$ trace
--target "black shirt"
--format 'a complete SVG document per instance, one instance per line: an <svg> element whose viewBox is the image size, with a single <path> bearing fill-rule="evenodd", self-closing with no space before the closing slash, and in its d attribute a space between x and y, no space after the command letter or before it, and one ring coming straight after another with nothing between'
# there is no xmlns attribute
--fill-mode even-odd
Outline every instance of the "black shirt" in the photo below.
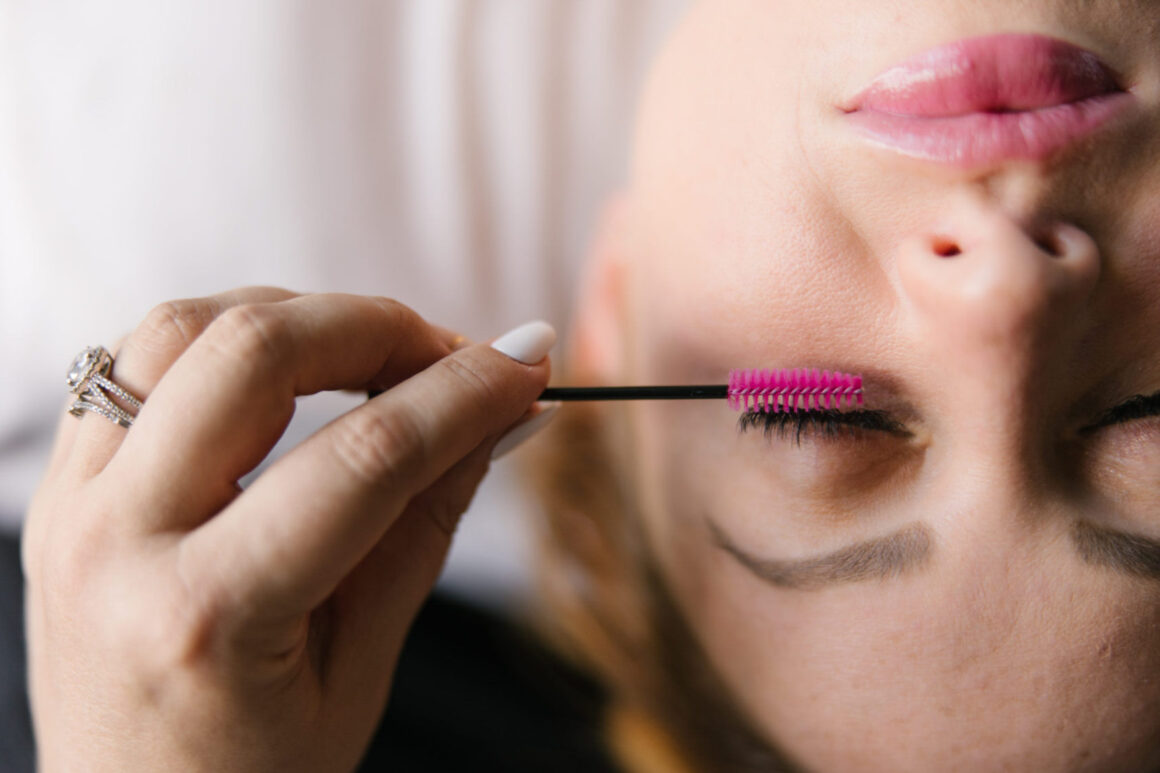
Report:
<svg viewBox="0 0 1160 773"><path fill-rule="evenodd" d="M403 652L386 714L361 769L365 771L501 771L515 773L602 773L615 770L600 742L599 722L603 701L599 688L561 662L532 637L502 618L436 593L422 609Z"/></svg>

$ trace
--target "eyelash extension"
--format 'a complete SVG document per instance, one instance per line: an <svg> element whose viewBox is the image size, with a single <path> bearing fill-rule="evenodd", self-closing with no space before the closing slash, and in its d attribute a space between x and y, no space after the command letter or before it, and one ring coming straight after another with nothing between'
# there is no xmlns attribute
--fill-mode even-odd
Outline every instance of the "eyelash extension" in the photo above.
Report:
<svg viewBox="0 0 1160 773"><path fill-rule="evenodd" d="M815 434L827 439L840 437L853 429L866 429L901 435L906 434L905 428L882 411L868 411L842 412L834 410L822 410L796 413L753 411L743 413L738 422L739 430L743 432L760 428L766 436L774 435L780 439L785 439L792 433L794 442L800 447L803 437Z"/></svg>
<svg viewBox="0 0 1160 773"><path fill-rule="evenodd" d="M538 398L545 401L716 399L727 399L730 406L736 410L760 412L769 414L834 411L841 408L844 400L847 408L864 403L864 393L861 376L837 372L803 369L759 370L731 370L728 384L716 385L566 388L548 388Z"/></svg>

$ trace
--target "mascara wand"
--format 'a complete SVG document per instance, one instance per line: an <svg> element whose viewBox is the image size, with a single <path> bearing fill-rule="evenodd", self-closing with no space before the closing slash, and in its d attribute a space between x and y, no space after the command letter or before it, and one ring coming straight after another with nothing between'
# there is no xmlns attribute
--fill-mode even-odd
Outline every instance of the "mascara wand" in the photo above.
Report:
<svg viewBox="0 0 1160 773"><path fill-rule="evenodd" d="M841 408L844 399L847 408L855 404L862 406L864 393L861 376L814 369L776 370L731 370L728 384L714 385L662 386L570 387L547 388L540 396L540 401L592 401L728 399L730 407L739 410L771 413Z"/></svg>
<svg viewBox="0 0 1160 773"><path fill-rule="evenodd" d="M698 386L681 386L561 387L546 389L540 396L540 401L610 401L633 400L722 399L729 397L729 387L725 385L706 385Z"/></svg>

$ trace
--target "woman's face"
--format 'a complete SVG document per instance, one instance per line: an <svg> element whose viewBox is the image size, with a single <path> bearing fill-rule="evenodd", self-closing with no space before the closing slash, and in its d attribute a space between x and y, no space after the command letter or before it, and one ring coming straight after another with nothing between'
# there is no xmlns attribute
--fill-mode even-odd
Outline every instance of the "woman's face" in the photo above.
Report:
<svg viewBox="0 0 1160 773"><path fill-rule="evenodd" d="M675 596L717 671L769 739L807 767L832 770L1125 770L1160 765L1160 420L1160 401L1124 403L1160 392L1160 7L1154 0L948 0L916 2L849 0L723 0L698 4L662 56L647 92L617 253L623 258L624 367L610 377L638 383L720 383L731 368L819 367L863 374L878 427L819 432L816 424L741 430L724 403L643 403L632 407L637 478L649 538ZM946 48L946 44L998 34L1021 35ZM1032 34L1082 47L1080 55Z"/></svg>

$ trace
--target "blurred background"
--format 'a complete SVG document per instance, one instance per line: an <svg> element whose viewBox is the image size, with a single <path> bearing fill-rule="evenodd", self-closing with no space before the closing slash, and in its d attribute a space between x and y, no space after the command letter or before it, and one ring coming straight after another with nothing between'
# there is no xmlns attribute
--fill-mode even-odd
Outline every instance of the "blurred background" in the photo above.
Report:
<svg viewBox="0 0 1160 773"><path fill-rule="evenodd" d="M64 374L71 359L86 344L111 346L159 302L250 284L277 285L300 291L342 291L393 296L438 323L483 340L531 318L545 318L565 332L578 270L602 201L623 179L634 101L650 57L685 0L185 0L92 3L75 0L0 0L0 448L0 527L16 532L65 406ZM527 542L520 526L529 506L508 463L496 466L462 527L442 584L486 604L507 604L526 588ZM330 395L304 400L287 439L292 443L340 412L356 398Z"/></svg>

